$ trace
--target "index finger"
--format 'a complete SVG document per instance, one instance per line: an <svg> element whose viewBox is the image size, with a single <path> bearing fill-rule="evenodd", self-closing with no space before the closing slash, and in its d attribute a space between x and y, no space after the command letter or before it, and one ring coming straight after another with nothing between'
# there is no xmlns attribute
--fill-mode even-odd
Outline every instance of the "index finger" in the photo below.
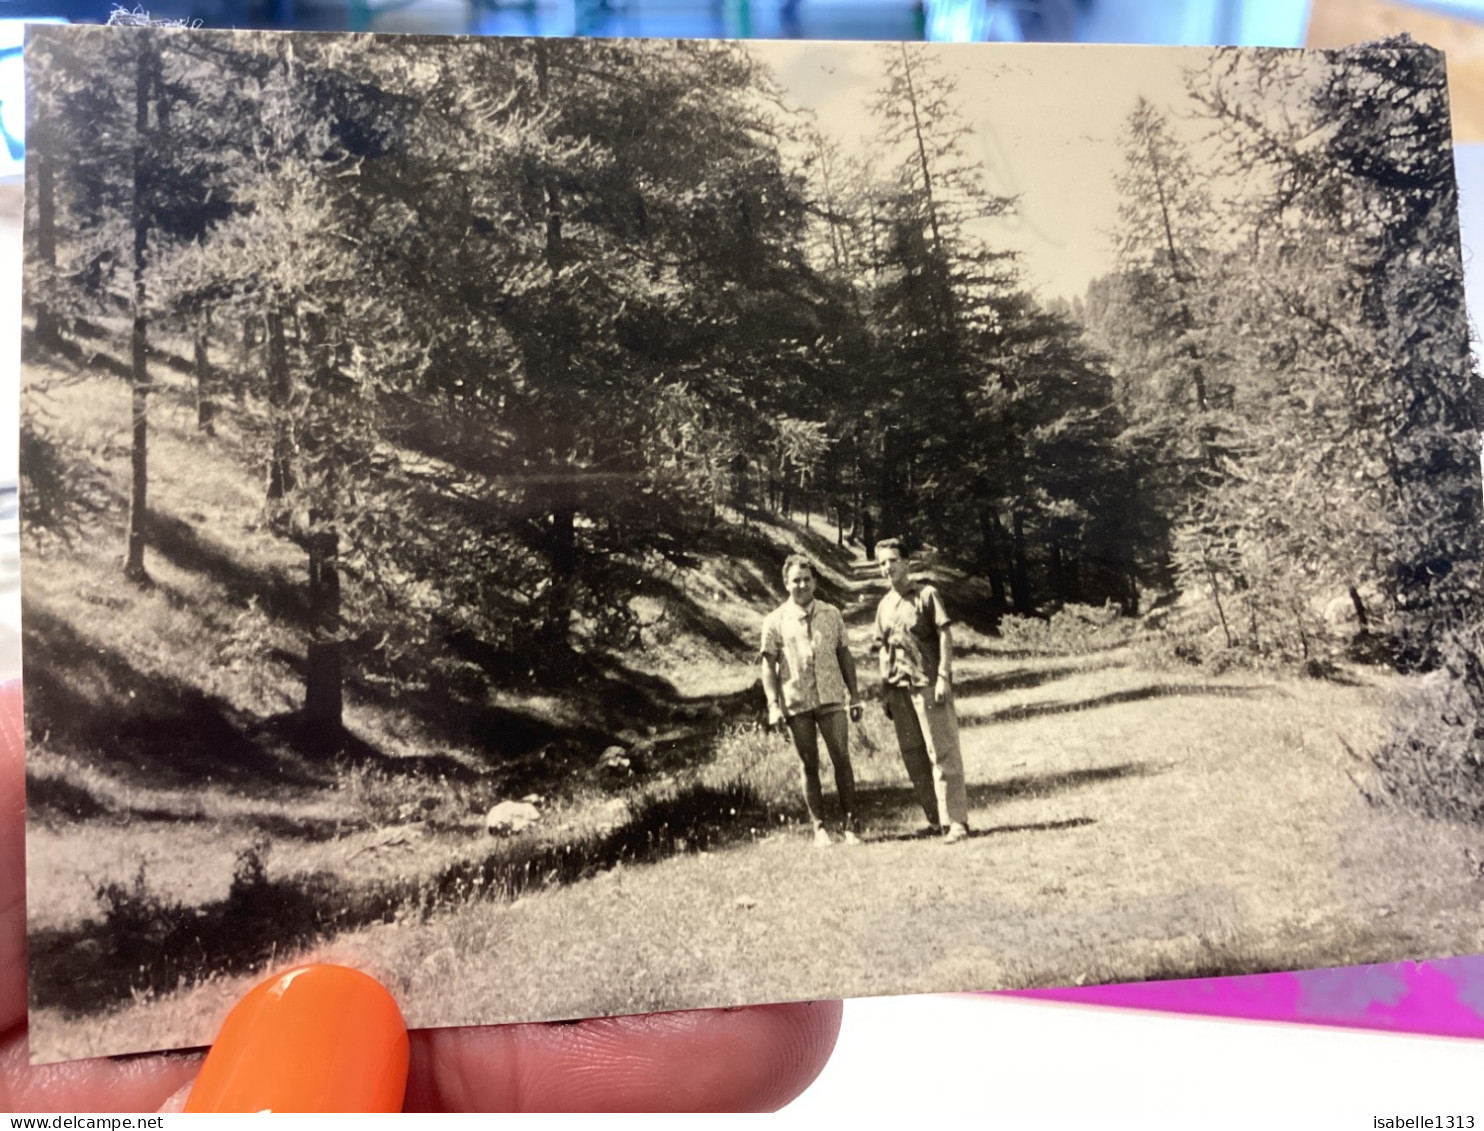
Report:
<svg viewBox="0 0 1484 1131"><path fill-rule="evenodd" d="M775 1111L803 1091L825 1065L837 1039L842 1012L840 1002L812 1002L596 1019L568 1024L537 1024L414 1031L411 1068L405 1111Z"/></svg>
<svg viewBox="0 0 1484 1131"><path fill-rule="evenodd" d="M16 679L0 684L0 1033L5 1033L24 1021L27 1003L24 838L25 807L24 794L24 755L21 684Z"/></svg>

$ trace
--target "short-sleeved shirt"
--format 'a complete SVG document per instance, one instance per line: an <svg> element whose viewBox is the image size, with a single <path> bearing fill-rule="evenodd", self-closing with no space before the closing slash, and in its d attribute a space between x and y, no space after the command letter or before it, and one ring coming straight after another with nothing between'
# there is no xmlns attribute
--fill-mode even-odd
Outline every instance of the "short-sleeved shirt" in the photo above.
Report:
<svg viewBox="0 0 1484 1131"><path fill-rule="evenodd" d="M932 585L914 585L906 596L898 595L894 589L888 591L879 604L876 616L874 646L887 650L889 660L884 681L891 685L918 688L934 685L940 665L939 631L952 622L938 592Z"/></svg>
<svg viewBox="0 0 1484 1131"><path fill-rule="evenodd" d="M847 700L847 690L836 651L846 645L846 628L838 608L817 599L805 610L790 598L765 618L762 631L761 655L777 661L781 685L783 714L790 716L823 707L844 706Z"/></svg>

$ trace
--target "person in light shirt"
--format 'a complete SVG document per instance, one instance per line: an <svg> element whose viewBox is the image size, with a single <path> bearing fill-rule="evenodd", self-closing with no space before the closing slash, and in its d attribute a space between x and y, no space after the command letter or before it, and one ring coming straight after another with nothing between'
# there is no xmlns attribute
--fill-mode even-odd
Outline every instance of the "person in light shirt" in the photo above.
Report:
<svg viewBox="0 0 1484 1131"><path fill-rule="evenodd" d="M859 829L855 806L855 782L849 755L849 721L859 722L861 713L855 665L847 645L845 625L839 609L815 598L816 577L811 561L801 554L789 555L782 570L788 599L764 619L760 657L770 726L787 725L802 766L803 789L816 847L829 847L833 842L825 824L823 796L819 770L819 741L821 736L831 759L842 816L842 838L845 844L859 844Z"/></svg>

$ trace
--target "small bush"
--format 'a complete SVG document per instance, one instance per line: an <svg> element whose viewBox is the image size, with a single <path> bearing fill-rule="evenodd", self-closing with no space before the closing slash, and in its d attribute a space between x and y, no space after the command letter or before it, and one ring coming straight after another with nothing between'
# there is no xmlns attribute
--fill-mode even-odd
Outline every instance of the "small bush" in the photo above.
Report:
<svg viewBox="0 0 1484 1131"><path fill-rule="evenodd" d="M266 860L270 847L269 842L261 840L238 853L234 862L233 875L228 893L226 911L227 916L240 916L250 918L267 904L266 896L271 890Z"/></svg>
<svg viewBox="0 0 1484 1131"><path fill-rule="evenodd" d="M1154 670L1197 668L1209 675L1220 675L1232 670L1252 670L1268 666L1264 657L1238 646L1230 646L1210 635L1180 635L1165 633L1142 639L1133 648L1134 661L1141 667Z"/></svg>
<svg viewBox="0 0 1484 1131"><path fill-rule="evenodd" d="M148 883L146 863L141 862L131 883L107 882L95 887L95 896L103 913L105 924L121 945L155 941L171 932L184 914L182 906L177 902L152 891Z"/></svg>
<svg viewBox="0 0 1484 1131"><path fill-rule="evenodd" d="M1477 821L1484 820L1484 625L1474 624L1446 637L1441 648L1442 667L1404 701L1397 713L1398 731L1373 754L1379 785L1363 792L1374 803L1392 803L1429 816Z"/></svg>
<svg viewBox="0 0 1484 1131"><path fill-rule="evenodd" d="M1311 678L1332 678L1338 669L1326 658L1302 659L1282 651L1258 650L1240 643L1228 644L1219 628L1201 631L1200 626L1186 623L1182 629L1168 627L1141 637L1132 643L1130 653L1135 665L1146 670L1161 671L1198 669L1206 675L1218 676L1231 672L1259 673L1274 676L1300 675Z"/></svg>
<svg viewBox="0 0 1484 1131"><path fill-rule="evenodd" d="M723 732L716 744L714 760L705 773L705 781L720 784L733 781L745 782L765 803L785 807L797 803L799 792L798 760L787 737L769 731L756 722L732 725Z"/></svg>
<svg viewBox="0 0 1484 1131"><path fill-rule="evenodd" d="M20 457L21 477L19 503L28 551L44 550L58 544L69 547L83 535L93 520L106 512L109 502L105 479L84 456L73 450L38 418L45 410L33 404L24 416L20 437Z"/></svg>
<svg viewBox="0 0 1484 1131"><path fill-rule="evenodd" d="M1133 622L1123 618L1117 605L1111 602L1103 606L1066 604L1046 619L1008 614L1001 618L998 630L1003 641L1025 651L1057 655L1074 655L1100 651L1127 643L1133 632Z"/></svg>

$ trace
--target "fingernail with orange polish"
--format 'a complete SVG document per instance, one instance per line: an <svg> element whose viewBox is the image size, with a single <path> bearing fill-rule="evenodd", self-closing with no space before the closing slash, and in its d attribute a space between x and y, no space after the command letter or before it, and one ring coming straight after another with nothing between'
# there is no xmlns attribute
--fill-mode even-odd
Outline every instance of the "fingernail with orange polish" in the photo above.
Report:
<svg viewBox="0 0 1484 1131"><path fill-rule="evenodd" d="M408 1038L405 1024L393 997L378 981L358 971L341 966L311 965L291 970L257 986L232 1009L207 1057L184 1109L189 1112L397 1112L402 1106L408 1068Z"/></svg>

